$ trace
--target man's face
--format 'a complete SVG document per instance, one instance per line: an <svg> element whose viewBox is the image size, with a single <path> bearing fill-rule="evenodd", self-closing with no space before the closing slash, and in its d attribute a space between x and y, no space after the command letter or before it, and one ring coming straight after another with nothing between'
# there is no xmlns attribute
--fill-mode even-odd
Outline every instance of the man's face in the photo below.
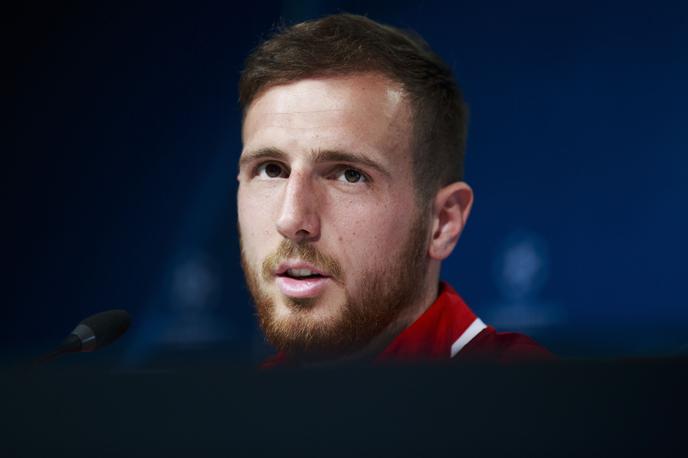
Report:
<svg viewBox="0 0 688 458"><path fill-rule="evenodd" d="M425 278L427 262L428 220L417 208L412 173L410 108L399 85L377 74L358 74L345 77L308 79L273 87L260 94L247 111L242 132L244 146L240 161L238 211L244 273L257 308L260 323L269 340L279 349L304 357L331 357L351 353L362 348L392 323L399 313L416 301Z"/></svg>

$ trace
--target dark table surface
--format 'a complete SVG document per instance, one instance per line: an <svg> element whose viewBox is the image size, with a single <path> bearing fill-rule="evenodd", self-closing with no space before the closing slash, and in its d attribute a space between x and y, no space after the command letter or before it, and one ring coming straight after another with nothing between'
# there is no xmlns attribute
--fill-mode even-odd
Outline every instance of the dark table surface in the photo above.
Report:
<svg viewBox="0 0 688 458"><path fill-rule="evenodd" d="M421 365L397 367L337 367L260 371L247 367L222 367L222 362L125 370L85 364L55 365L6 369L1 378L3 397L0 456L337 456L610 456L620 455L671 456L684 455L688 441L686 416L688 380L688 359L640 359L619 361L563 361L556 363L501 367L486 365Z"/></svg>

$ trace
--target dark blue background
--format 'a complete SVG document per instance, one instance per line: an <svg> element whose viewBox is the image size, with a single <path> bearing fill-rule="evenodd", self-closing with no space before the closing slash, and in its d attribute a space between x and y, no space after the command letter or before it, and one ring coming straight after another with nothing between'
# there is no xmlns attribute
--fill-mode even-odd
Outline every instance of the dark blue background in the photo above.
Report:
<svg viewBox="0 0 688 458"><path fill-rule="evenodd" d="M182 3L30 5L8 15L13 77L3 90L11 99L10 141L4 169L5 257L8 269L2 340L6 355L47 350L86 315L110 308L127 308L135 318L128 336L106 351L126 364L140 364L165 354L217 354L229 361L256 361L269 352L257 328L239 264L236 224L236 164L241 148L237 82L243 59L280 18L291 22L339 11L368 14L371 18L419 32L454 69L471 109L466 178L477 195L469 225L442 273L484 320L500 328L525 331L565 357L674 355L688 352L688 310L683 292L685 282L688 119L688 8L682 2L434 2L283 1L242 4L190 2Z"/></svg>

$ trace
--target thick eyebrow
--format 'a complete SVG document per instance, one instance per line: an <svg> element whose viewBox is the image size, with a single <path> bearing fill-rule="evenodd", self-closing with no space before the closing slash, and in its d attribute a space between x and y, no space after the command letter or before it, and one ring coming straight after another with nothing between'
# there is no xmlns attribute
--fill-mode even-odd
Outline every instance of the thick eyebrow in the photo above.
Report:
<svg viewBox="0 0 688 458"><path fill-rule="evenodd" d="M267 158L279 160L286 162L287 156L284 152L276 148L271 147L267 147L245 153L242 154L239 160L239 169L242 170L249 163L261 159Z"/></svg>
<svg viewBox="0 0 688 458"><path fill-rule="evenodd" d="M311 152L311 160L316 163L327 162L345 162L365 166L375 170L390 179L391 175L382 165L363 154L339 150L315 150ZM239 164L239 168L242 169L248 163L264 158L268 158L287 162L288 155L280 149L271 147L267 147L245 153L240 157Z"/></svg>

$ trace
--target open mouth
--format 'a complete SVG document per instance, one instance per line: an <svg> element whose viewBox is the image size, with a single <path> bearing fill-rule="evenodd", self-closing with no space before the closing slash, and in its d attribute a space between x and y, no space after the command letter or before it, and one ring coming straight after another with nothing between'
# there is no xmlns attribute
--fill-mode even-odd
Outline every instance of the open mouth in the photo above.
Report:
<svg viewBox="0 0 688 458"><path fill-rule="evenodd" d="M317 272L314 272L308 269L289 269L284 272L276 275L279 277L284 277L293 279L297 280L301 280L317 278L328 278L328 277Z"/></svg>
<svg viewBox="0 0 688 458"><path fill-rule="evenodd" d="M318 274L298 275L290 274L285 272L285 273L276 276L284 278L290 278L296 280L307 280L311 278L328 278L323 275Z"/></svg>
<svg viewBox="0 0 688 458"><path fill-rule="evenodd" d="M320 272L305 268L285 268L280 272L276 272L276 283L281 292L286 296L296 298L313 298L319 296L325 289L328 286L330 277Z"/></svg>

